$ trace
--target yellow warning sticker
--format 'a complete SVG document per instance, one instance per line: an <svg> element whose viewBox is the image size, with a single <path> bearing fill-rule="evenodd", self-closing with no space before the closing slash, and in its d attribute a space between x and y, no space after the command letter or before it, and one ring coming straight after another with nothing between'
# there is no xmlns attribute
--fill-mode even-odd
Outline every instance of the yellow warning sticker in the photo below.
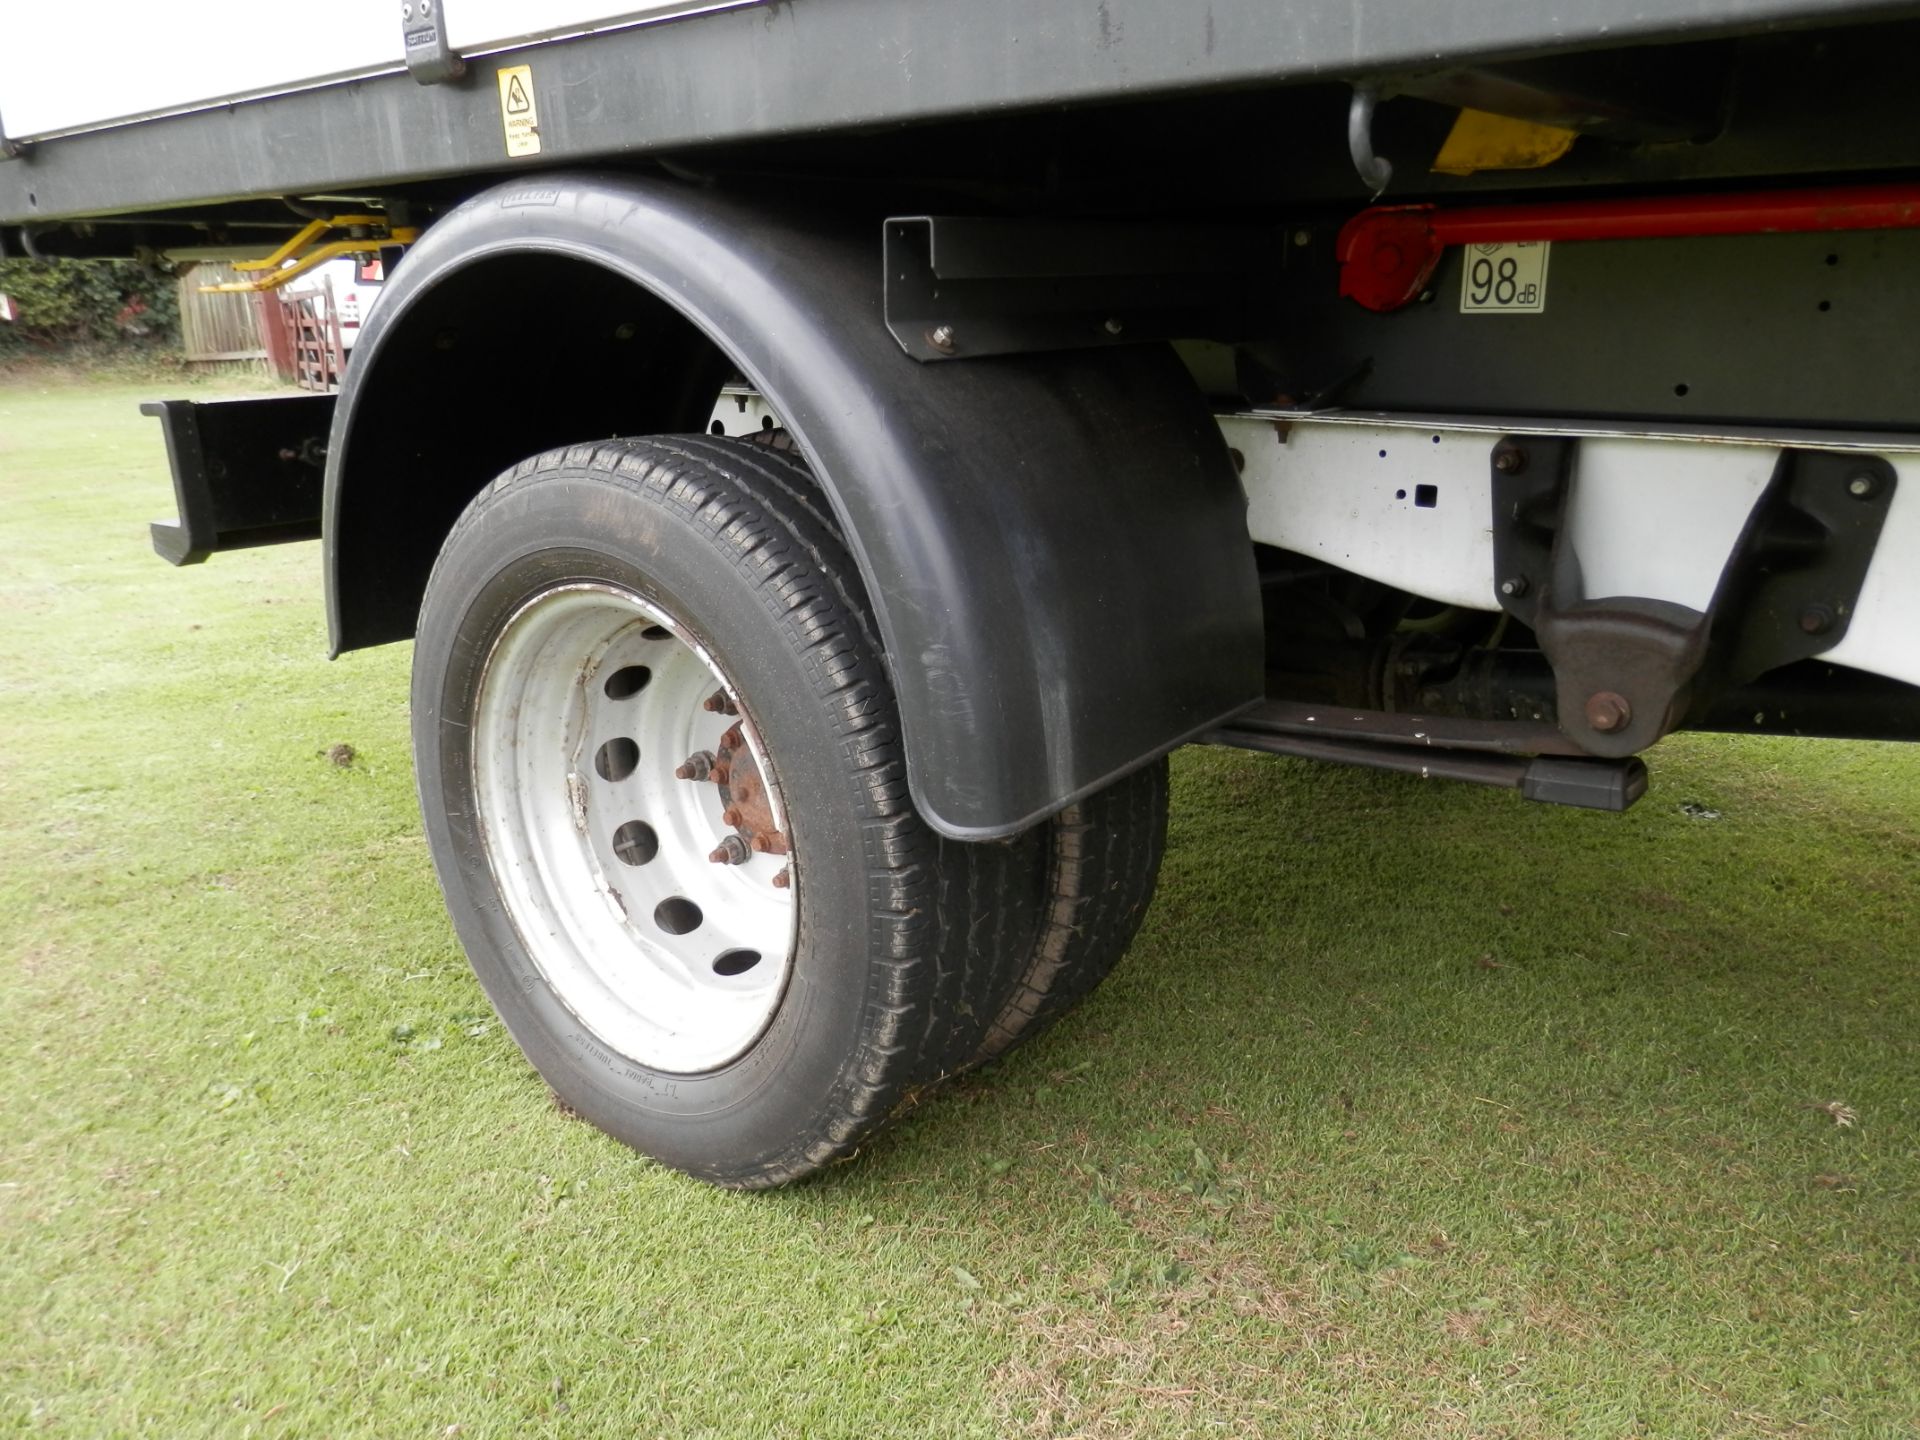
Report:
<svg viewBox="0 0 1920 1440"><path fill-rule="evenodd" d="M514 157L540 154L541 143L530 64L501 68L497 75L501 110L507 154Z"/></svg>

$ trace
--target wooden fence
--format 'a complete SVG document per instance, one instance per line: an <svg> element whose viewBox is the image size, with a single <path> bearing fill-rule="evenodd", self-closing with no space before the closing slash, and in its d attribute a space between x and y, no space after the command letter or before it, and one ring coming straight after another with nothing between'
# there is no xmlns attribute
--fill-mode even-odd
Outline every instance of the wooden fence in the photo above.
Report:
<svg viewBox="0 0 1920 1440"><path fill-rule="evenodd" d="M269 356L263 331L266 316L256 294L202 291L201 287L237 279L236 272L222 262L201 262L190 268L178 281L183 352L190 365L266 371Z"/></svg>

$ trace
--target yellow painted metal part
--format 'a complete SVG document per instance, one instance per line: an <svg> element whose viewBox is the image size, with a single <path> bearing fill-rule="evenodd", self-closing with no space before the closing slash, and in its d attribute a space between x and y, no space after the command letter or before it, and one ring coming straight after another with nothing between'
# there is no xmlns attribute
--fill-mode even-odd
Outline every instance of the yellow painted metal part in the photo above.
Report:
<svg viewBox="0 0 1920 1440"><path fill-rule="evenodd" d="M1575 131L1502 116L1471 109L1462 109L1431 168L1436 174L1469 175L1482 170L1532 169L1546 167L1564 156L1578 137Z"/></svg>
<svg viewBox="0 0 1920 1440"><path fill-rule="evenodd" d="M276 289L330 259L385 246L411 244L419 237L416 227L389 228L383 215L347 215L311 221L270 255L258 260L233 262L234 271L255 272L250 279L199 287L204 292L258 292ZM315 244L321 237L333 231L354 228L373 231L374 235Z"/></svg>

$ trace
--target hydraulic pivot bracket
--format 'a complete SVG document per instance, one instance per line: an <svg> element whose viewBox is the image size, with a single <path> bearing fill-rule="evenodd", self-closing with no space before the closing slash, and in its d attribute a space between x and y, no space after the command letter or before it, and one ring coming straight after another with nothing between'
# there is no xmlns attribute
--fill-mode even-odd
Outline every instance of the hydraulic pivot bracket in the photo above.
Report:
<svg viewBox="0 0 1920 1440"><path fill-rule="evenodd" d="M1577 549L1566 521L1580 442L1566 437L1507 437L1492 450L1493 548L1502 608L1533 629L1554 673L1560 730L1589 754L1618 759L1644 750L1729 686L1745 685L1769 670L1828 651L1845 636L1897 486L1895 468L1880 456L1785 448L1732 548L1705 612L1665 599L1626 595L1588 596Z"/></svg>

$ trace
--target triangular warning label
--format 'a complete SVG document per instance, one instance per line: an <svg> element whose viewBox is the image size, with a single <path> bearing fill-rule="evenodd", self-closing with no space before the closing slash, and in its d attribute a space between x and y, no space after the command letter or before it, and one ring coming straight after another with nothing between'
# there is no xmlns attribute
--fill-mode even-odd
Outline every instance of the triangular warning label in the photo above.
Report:
<svg viewBox="0 0 1920 1440"><path fill-rule="evenodd" d="M502 69L497 74L497 78L506 153L513 157L537 155L542 149L538 123L537 100L533 87L531 67L522 65Z"/></svg>

